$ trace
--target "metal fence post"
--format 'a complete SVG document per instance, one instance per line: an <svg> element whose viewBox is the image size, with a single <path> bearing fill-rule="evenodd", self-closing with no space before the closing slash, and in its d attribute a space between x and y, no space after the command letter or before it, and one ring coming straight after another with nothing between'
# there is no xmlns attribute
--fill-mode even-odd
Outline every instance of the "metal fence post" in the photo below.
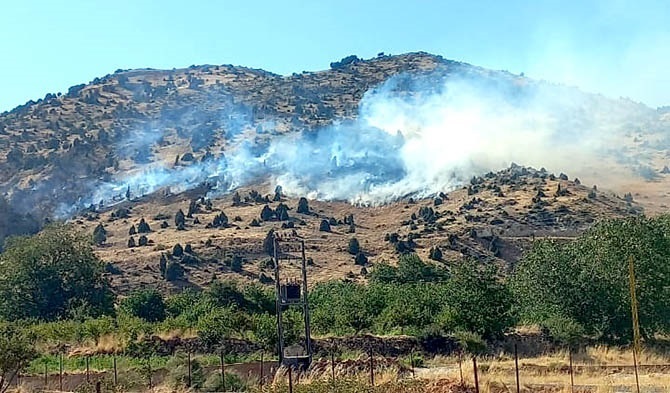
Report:
<svg viewBox="0 0 670 393"><path fill-rule="evenodd" d="M225 371L225 364L224 351L225 350L221 349L220 354L221 375L222 381L222 385L223 391L226 391Z"/></svg>
<svg viewBox="0 0 670 393"><path fill-rule="evenodd" d="M375 386L374 375L374 361L372 349L370 349L369 353L369 357L370 377L370 383L373 388Z"/></svg>
<svg viewBox="0 0 670 393"><path fill-rule="evenodd" d="M117 362L116 353L114 353L113 356L113 374L114 372L113 379L113 383L115 387L117 386L118 382L118 377Z"/></svg>
<svg viewBox="0 0 670 393"><path fill-rule="evenodd" d="M518 350L516 342L514 345L515 364L516 384L516 389L517 393L520 393L520 382L519 373L518 354Z"/></svg>
<svg viewBox="0 0 670 393"><path fill-rule="evenodd" d="M475 392L478 393L479 393L479 389L478 374L477 364L476 357L474 357L472 358L473 364L474 378L475 388Z"/></svg>
<svg viewBox="0 0 670 393"><path fill-rule="evenodd" d="M263 385L264 373L264 353L265 352L261 351L260 364L260 377L259 384L262 388Z"/></svg>
<svg viewBox="0 0 670 393"><path fill-rule="evenodd" d="M187 355L187 366L188 370L187 381L187 386L190 387L191 387L192 383L192 370L191 355L191 351L189 347Z"/></svg>
<svg viewBox="0 0 670 393"><path fill-rule="evenodd" d="M573 363L572 348L570 348L569 351L569 366L571 385L571 392L574 393L574 376Z"/></svg>
<svg viewBox="0 0 670 393"><path fill-rule="evenodd" d="M62 391L63 391L63 371L64 367L63 362L63 355L61 351L59 354L59 390Z"/></svg>

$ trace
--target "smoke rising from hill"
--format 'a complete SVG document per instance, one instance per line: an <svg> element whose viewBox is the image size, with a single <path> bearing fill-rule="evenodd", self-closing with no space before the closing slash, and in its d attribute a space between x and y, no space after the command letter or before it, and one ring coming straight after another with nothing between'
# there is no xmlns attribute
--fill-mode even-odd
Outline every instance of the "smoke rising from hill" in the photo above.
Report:
<svg viewBox="0 0 670 393"><path fill-rule="evenodd" d="M99 184L92 196L84 205L111 200L114 195L123 194L128 186L133 195L147 194L168 186L174 192L191 188L205 181L216 185L213 193L225 193L237 187L269 179L272 185L281 185L285 193L327 200L348 200L354 203L380 204L408 195L426 196L461 186L472 177L507 167L513 162L579 175L587 167L600 166L603 171L607 170L603 158L622 158L621 137L650 121L656 113L645 106L622 100L615 101L583 93L576 89L534 82L505 73L493 73L482 75L399 75L367 92L360 103L358 119L352 121L340 122L320 130L275 136L266 143L258 144L241 138L222 154L206 161L175 168L157 164L147 164L141 171L118 178L115 183Z"/></svg>

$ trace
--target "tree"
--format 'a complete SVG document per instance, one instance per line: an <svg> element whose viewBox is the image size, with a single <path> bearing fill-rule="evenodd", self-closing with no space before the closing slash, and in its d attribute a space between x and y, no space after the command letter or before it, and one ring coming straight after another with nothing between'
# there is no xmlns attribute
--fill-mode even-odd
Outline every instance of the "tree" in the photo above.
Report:
<svg viewBox="0 0 670 393"><path fill-rule="evenodd" d="M134 224L132 225L131 226L129 230L129 235L132 236L136 234L137 232L135 225Z"/></svg>
<svg viewBox="0 0 670 393"><path fill-rule="evenodd" d="M180 208L177 213L175 215L175 225L178 227L183 227L185 224L185 217L184 213Z"/></svg>
<svg viewBox="0 0 670 393"><path fill-rule="evenodd" d="M177 262L168 262L165 273L165 277L166 281L174 281L182 279L184 276L184 268Z"/></svg>
<svg viewBox="0 0 670 393"><path fill-rule="evenodd" d="M238 284L234 281L215 281L208 289L205 293L205 299L212 304L216 305L217 307L236 306L242 308L245 306L245 298L243 292L239 289Z"/></svg>
<svg viewBox="0 0 670 393"><path fill-rule="evenodd" d="M232 271L237 272L241 272L242 270L242 257L238 255L234 255L231 261L231 265L230 266Z"/></svg>
<svg viewBox="0 0 670 393"><path fill-rule="evenodd" d="M498 279L498 274L495 265L479 266L476 261L467 259L461 263L452 270L452 275L447 284L448 292L447 298L448 302L437 317L438 323L447 331L464 331L478 334L488 339L501 337L507 330L514 326L517 318L513 308L513 297L508 287Z"/></svg>
<svg viewBox="0 0 670 393"><path fill-rule="evenodd" d="M229 222L229 220L226 214L222 211L217 215L214 218L212 222L212 227L216 228L223 227L227 227Z"/></svg>
<svg viewBox="0 0 670 393"><path fill-rule="evenodd" d="M93 252L90 242L90 237L75 231L72 227L65 225L51 225L35 236L9 239L6 243L6 250L0 257L0 318L11 320L30 318L52 320L69 316L75 309L87 315L95 317L100 315L113 313L114 296L104 275L104 265Z"/></svg>
<svg viewBox="0 0 670 393"><path fill-rule="evenodd" d="M148 322L157 322L165 319L165 303L161 294L156 289L146 289L133 292L126 298L121 301L120 307L126 314L143 319Z"/></svg>
<svg viewBox="0 0 670 393"><path fill-rule="evenodd" d="M331 227L329 221L325 219L322 219L320 223L319 230L320 231L326 232L330 232L331 231Z"/></svg>
<svg viewBox="0 0 670 393"><path fill-rule="evenodd" d="M310 214L309 205L308 206L308 201L305 197L301 197L299 200L297 209L297 213L306 214Z"/></svg>
<svg viewBox="0 0 670 393"><path fill-rule="evenodd" d="M411 253L399 256L398 266L394 267L384 263L380 263L374 270L371 276L372 282L387 283L404 283L427 282L435 282L444 281L449 277L446 271L431 264L424 263L417 254Z"/></svg>
<svg viewBox="0 0 670 393"><path fill-rule="evenodd" d="M241 197L239 193L239 192L236 191L233 195L232 198L232 206L240 206L241 204Z"/></svg>
<svg viewBox="0 0 670 393"><path fill-rule="evenodd" d="M0 393L5 393L16 376L28 366L30 362L38 356L37 352L34 345L36 338L25 329L14 323L0 322Z"/></svg>
<svg viewBox="0 0 670 393"><path fill-rule="evenodd" d="M430 253L429 257L431 260L440 261L442 260L443 256L442 252L439 247L434 247L430 249Z"/></svg>
<svg viewBox="0 0 670 393"><path fill-rule="evenodd" d="M142 217L138 225L137 230L138 233L147 233L151 232L151 230L149 224L145 221L144 217L143 219Z"/></svg>
<svg viewBox="0 0 670 393"><path fill-rule="evenodd" d="M138 244L140 247L149 245L148 244L148 239L146 235L141 235L138 240Z"/></svg>
<svg viewBox="0 0 670 393"><path fill-rule="evenodd" d="M165 254L161 253L161 255L159 263L159 268L161 275L161 277L166 278L167 264L168 262L166 257Z"/></svg>
<svg viewBox="0 0 670 393"><path fill-rule="evenodd" d="M240 311L235 307L216 308L201 318L198 323L197 330L198 336L204 344L213 347L220 345L224 339L229 338L236 333L242 335L247 329L249 325L249 321L248 317L244 312Z"/></svg>
<svg viewBox="0 0 670 393"><path fill-rule="evenodd" d="M570 320L580 325L586 333L611 342L628 342L632 337L631 324L628 267L629 258L633 258L636 276L641 334L646 337L670 332L670 304L666 301L670 296L670 266L667 262L670 258L670 216L661 216L656 218L636 217L601 222L571 243L564 244L548 241L538 241L519 261L512 279L512 288L519 301L522 318L527 322L543 324L552 319Z"/></svg>
<svg viewBox="0 0 670 393"><path fill-rule="evenodd" d="M184 250L182 246L178 243L173 246L173 250L172 252L173 256L177 257L181 257L184 253Z"/></svg>
<svg viewBox="0 0 670 393"><path fill-rule="evenodd" d="M290 218L288 213L289 207L283 203L280 203L275 210L275 213L277 217L280 221L286 221Z"/></svg>
<svg viewBox="0 0 670 393"><path fill-rule="evenodd" d="M355 261L354 259L356 265L363 265L367 264L368 260L368 259L363 252L358 252L355 257Z"/></svg>
<svg viewBox="0 0 670 393"><path fill-rule="evenodd" d="M107 236L106 237L107 232L102 223L95 227L95 228L93 232L93 240L94 244L100 246L106 242Z"/></svg>
<svg viewBox="0 0 670 393"><path fill-rule="evenodd" d="M275 215L275 213L272 208L271 208L267 205L265 205L262 210L260 214L260 216L261 220L265 221L269 221L273 219Z"/></svg>
<svg viewBox="0 0 670 393"><path fill-rule="evenodd" d="M353 255L359 254L360 250L360 245L358 240L354 237L349 240L348 247L348 252Z"/></svg>
<svg viewBox="0 0 670 393"><path fill-rule="evenodd" d="M263 243L263 248L266 253L270 256L274 257L274 229L270 229L266 235L266 236Z"/></svg>
<svg viewBox="0 0 670 393"><path fill-rule="evenodd" d="M193 216L193 214L195 214L199 212L199 208L196 200L191 200L187 213L186 217L192 218Z"/></svg>

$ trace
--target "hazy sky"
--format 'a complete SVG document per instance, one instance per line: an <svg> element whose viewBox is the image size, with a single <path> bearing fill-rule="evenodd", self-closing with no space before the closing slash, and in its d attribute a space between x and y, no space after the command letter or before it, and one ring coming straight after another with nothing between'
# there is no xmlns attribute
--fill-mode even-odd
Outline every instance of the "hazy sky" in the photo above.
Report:
<svg viewBox="0 0 670 393"><path fill-rule="evenodd" d="M31 99L37 99L50 92L65 92L69 86L86 82L120 68L177 68L197 64L232 64L256 67L283 74L328 68L330 62L351 54L367 58L382 52L393 54L422 50L484 67L524 73L528 76L576 85L586 90L615 97L624 96L653 106L670 105L670 1L519 1L402 1L326 0L222 1L58 0L0 0L0 111L8 110Z"/></svg>

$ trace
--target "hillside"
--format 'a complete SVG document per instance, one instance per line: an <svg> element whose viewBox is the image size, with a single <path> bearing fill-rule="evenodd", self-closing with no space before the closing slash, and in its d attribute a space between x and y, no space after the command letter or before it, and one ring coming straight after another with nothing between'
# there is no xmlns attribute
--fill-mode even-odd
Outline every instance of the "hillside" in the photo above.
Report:
<svg viewBox="0 0 670 393"><path fill-rule="evenodd" d="M232 274L258 281L264 256L263 240L270 229L293 224L296 234L308 240L311 275L315 281L336 277L365 278L346 246L355 235L370 263L394 259L398 248L411 247L427 259L432 248L439 247L446 261L466 255L510 267L536 235L570 239L601 218L667 211L669 178L670 114L625 99L614 100L504 72L485 69L421 52L362 60L352 56L331 64L331 69L283 76L265 71L230 65L208 65L169 70L122 70L0 114L0 189L5 197L0 236L35 231L45 219L71 219L88 232L102 222L108 233L107 243L97 248L97 253L112 266L114 286L122 292L147 284L160 286L167 291L186 285L205 286L215 275ZM169 283L160 277L159 259L177 243L191 245L197 259L184 264L187 279ZM259 219L265 204L276 210L273 191L281 185L281 201L289 207L290 223ZM151 226L147 246L128 248L130 225L138 226L141 217ZM186 214L193 199L201 202L182 230L175 229L175 213L181 208ZM243 200L253 189L270 200L253 194L248 203L232 205L231 198L236 189ZM308 197L312 215L296 213L299 197ZM224 211L229 223L221 228L208 228L218 213ZM429 133L449 128L455 118L460 126L445 137ZM235 255L243 261L241 272L232 273L229 265ZM332 222L332 233L318 231L323 218ZM476 113L487 121L473 120L469 106L474 98ZM343 220L351 213L355 218L355 234ZM393 233L399 234L399 242L384 240ZM257 218L260 226L249 225Z"/></svg>
<svg viewBox="0 0 670 393"><path fill-rule="evenodd" d="M337 278L365 281L367 270L382 261L394 262L399 252L413 250L426 260L430 259L432 249L438 248L443 257L433 263L446 264L467 257L498 264L506 271L537 236L560 240L571 239L598 220L640 214L640 206L559 175L514 165L506 170L476 178L467 187L424 200L406 199L378 207L362 207L343 202L309 201L309 214L297 212L299 201L295 198L263 196L252 189L239 189L240 203L229 196L212 201L196 191L177 195L152 195L119 205L112 210L96 213L86 213L75 221L80 228L89 233L101 222L108 233L106 243L96 248L97 254L110 265L112 283L122 293L146 286L157 287L169 293L184 287L204 287L217 278L230 278L271 283L272 269L267 263L269 256L264 249L264 238L273 229L283 237L298 237L306 241L308 259L313 260L308 269L311 283ZM167 256L168 263L176 262L185 268L184 278L170 282L162 278L160 267L161 254ZM350 238L356 238L367 261L359 264L348 248ZM288 217L267 216L262 220L263 209L267 206L276 211L281 204L288 207ZM192 213L181 230L175 223L175 215L181 209L185 214ZM149 224L150 232L129 235L131 226L137 230L142 219ZM171 256L176 243L184 248L189 244L193 250L181 256ZM299 277L298 264L286 267L287 277ZM320 230L322 220L330 222L330 231ZM139 236L147 236L147 245L139 246ZM238 271L233 265L233 258L239 258L241 264ZM216 218L222 214L226 217L225 221ZM130 237L135 245L129 246Z"/></svg>

